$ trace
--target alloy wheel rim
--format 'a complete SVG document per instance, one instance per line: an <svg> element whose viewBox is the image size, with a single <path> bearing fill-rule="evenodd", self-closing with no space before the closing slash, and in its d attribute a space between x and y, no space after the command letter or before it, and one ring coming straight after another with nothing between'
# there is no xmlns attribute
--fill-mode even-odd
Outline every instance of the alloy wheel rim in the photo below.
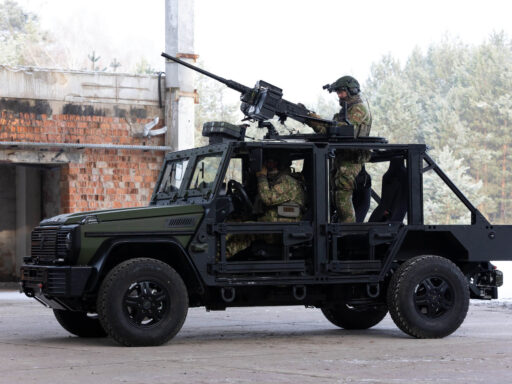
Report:
<svg viewBox="0 0 512 384"><path fill-rule="evenodd" d="M128 287L123 299L123 308L124 312L133 324L139 327L151 327L161 322L165 317L170 308L170 299L169 294L165 288L155 281L146 280L133 283Z"/></svg>
<svg viewBox="0 0 512 384"><path fill-rule="evenodd" d="M418 313L423 316L432 319L438 318L444 315L454 307L454 294L452 286L447 281L440 276L424 278L415 288L413 299L415 307Z"/></svg>

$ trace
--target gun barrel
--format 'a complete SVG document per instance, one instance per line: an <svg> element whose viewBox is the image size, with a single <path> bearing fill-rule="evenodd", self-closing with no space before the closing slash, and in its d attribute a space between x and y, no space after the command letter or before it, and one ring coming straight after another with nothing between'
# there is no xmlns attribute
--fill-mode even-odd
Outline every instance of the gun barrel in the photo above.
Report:
<svg viewBox="0 0 512 384"><path fill-rule="evenodd" d="M228 80L191 64L184 61L178 58L171 56L164 52L160 55L170 60L180 64L202 74L206 76L214 79L239 92L244 93L252 89L243 85L232 80Z"/></svg>

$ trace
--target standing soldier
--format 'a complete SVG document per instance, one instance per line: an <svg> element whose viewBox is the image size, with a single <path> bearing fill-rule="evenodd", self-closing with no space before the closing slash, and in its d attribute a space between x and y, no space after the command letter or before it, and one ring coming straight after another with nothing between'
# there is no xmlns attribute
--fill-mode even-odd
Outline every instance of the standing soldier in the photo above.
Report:
<svg viewBox="0 0 512 384"><path fill-rule="evenodd" d="M351 151L346 151L341 154L336 154L334 165L336 172L334 176L335 194L335 204L338 216L338 222L355 222L355 214L352 199L356 178L361 171L364 163L369 159L369 152L360 150L355 150ZM330 92L336 92L338 96L341 108L340 112L333 116L333 120L337 121L341 125L346 125L344 120L345 114L344 107L346 104L346 117L350 124L354 125L354 138L369 136L372 121L371 114L368 107L362 102L360 95L360 89L359 82L351 76L343 76L330 85L323 86ZM326 134L326 127L321 123L315 121L311 121L306 123L313 128L317 133ZM312 112L309 116L316 117L321 117Z"/></svg>

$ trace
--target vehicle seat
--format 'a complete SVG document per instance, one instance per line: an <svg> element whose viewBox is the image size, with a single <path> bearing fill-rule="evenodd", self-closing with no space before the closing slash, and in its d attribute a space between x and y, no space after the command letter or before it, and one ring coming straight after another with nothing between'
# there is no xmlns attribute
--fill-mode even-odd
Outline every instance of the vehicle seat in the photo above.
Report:
<svg viewBox="0 0 512 384"><path fill-rule="evenodd" d="M359 223L363 222L367 214L370 207L371 197L371 177L366 171L363 165L362 169L356 177L354 191L353 189L352 201L355 213L356 222Z"/></svg>
<svg viewBox="0 0 512 384"><path fill-rule="evenodd" d="M408 182L407 171L404 165L403 158L391 160L389 168L383 176L382 181L382 186L381 201L370 217L369 222L376 222L395 221L399 222L403 221L407 212L408 202Z"/></svg>
<svg viewBox="0 0 512 384"><path fill-rule="evenodd" d="M314 193L311 182L313 179L313 165L311 160L305 157L304 162L302 172L301 171L302 177L305 196L305 210L302 216L302 221L313 221L313 195Z"/></svg>

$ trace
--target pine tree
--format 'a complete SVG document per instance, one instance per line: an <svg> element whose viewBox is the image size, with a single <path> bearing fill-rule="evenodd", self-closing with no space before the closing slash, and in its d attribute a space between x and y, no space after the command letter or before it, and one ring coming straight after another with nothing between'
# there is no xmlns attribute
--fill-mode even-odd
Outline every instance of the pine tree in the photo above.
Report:
<svg viewBox="0 0 512 384"><path fill-rule="evenodd" d="M432 148L431 156L437 159L442 168L452 168L452 175L465 174L459 181L469 186L481 185L480 195L489 197L477 201L480 209L494 222L503 223L510 220L508 212L512 205L511 189L512 165L509 160L512 149L512 139L509 134L512 121L512 98L510 94L512 87L512 42L502 33L492 35L486 42L477 46L469 46L456 39L445 38L439 43L433 45L424 53L419 49L414 49L403 67L396 59L388 55L372 66L371 75L364 88L370 98L373 117L372 135L386 136L390 142L413 142L426 143ZM442 210L445 219L453 216L445 206ZM438 160L441 155L448 164ZM446 148L450 148L450 155L446 155ZM457 163L460 169L453 169Z"/></svg>
<svg viewBox="0 0 512 384"><path fill-rule="evenodd" d="M9 0L0 1L0 64L24 66L46 66L57 67L59 62L63 61L65 55L63 51L53 40L49 33L41 28L39 21L38 16L32 13L24 11L15 1Z"/></svg>

